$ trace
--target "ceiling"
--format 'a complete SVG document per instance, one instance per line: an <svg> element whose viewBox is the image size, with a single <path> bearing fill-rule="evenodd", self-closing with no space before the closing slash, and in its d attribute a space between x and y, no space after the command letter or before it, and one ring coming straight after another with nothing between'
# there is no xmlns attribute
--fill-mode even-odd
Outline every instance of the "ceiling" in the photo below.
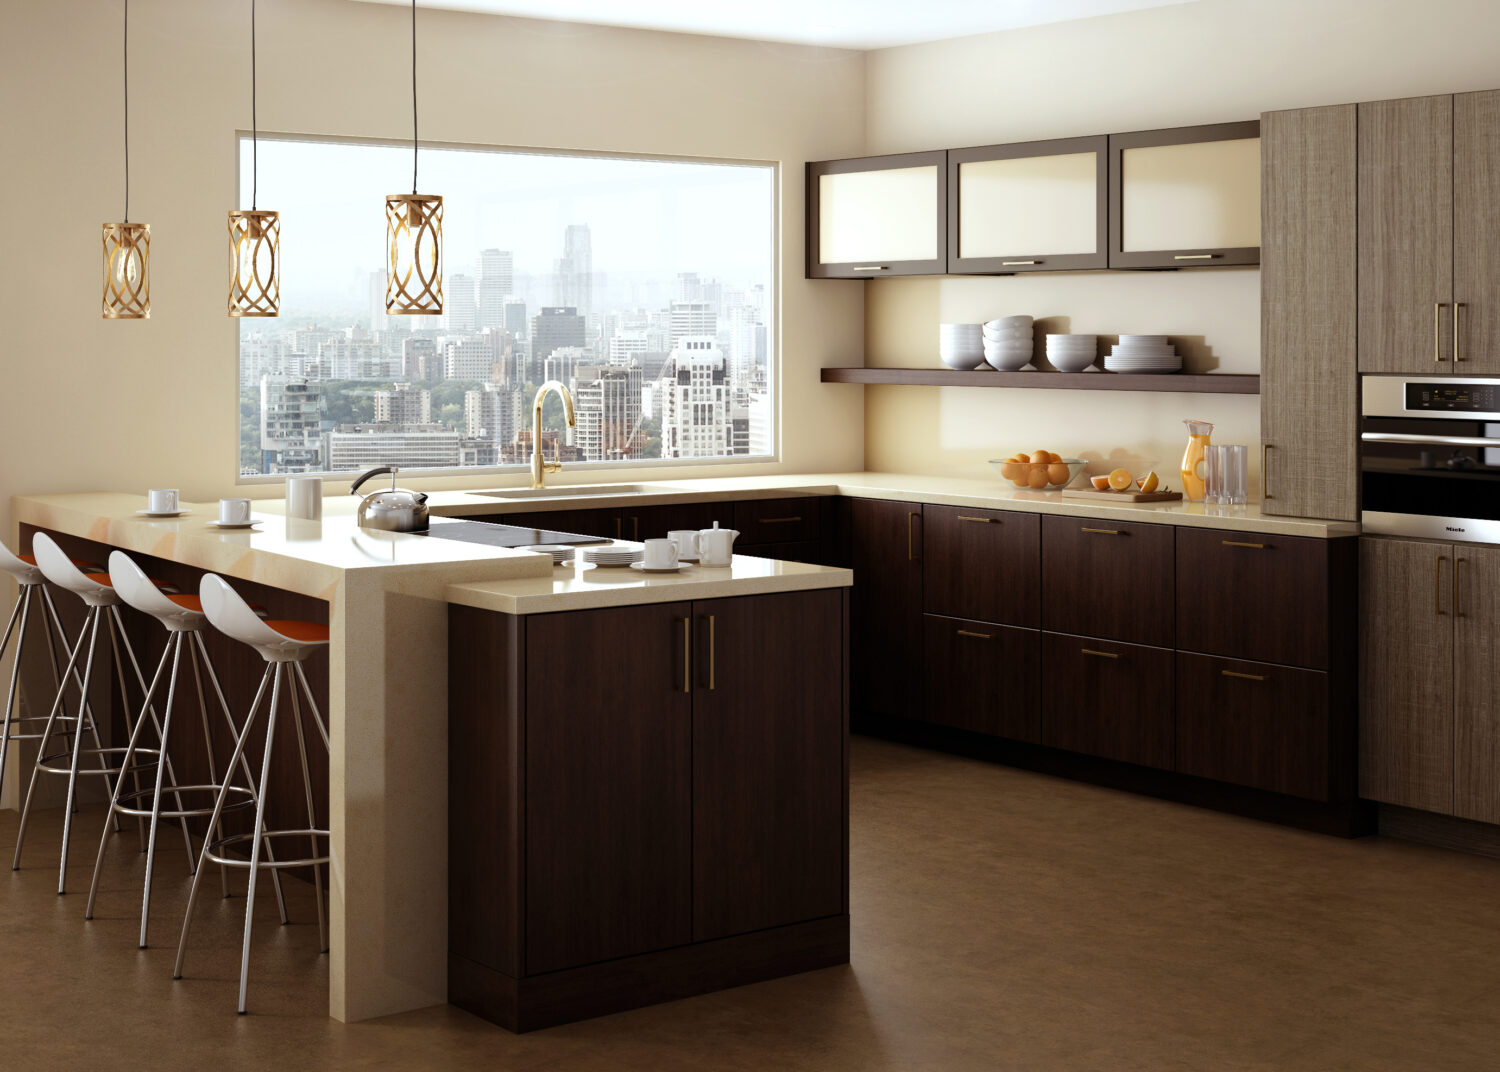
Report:
<svg viewBox="0 0 1500 1072"><path fill-rule="evenodd" d="M857 49L872 49L1066 21L1184 3L1193 0L417 0L424 7ZM360 0L366 2L407 5L410 0Z"/></svg>

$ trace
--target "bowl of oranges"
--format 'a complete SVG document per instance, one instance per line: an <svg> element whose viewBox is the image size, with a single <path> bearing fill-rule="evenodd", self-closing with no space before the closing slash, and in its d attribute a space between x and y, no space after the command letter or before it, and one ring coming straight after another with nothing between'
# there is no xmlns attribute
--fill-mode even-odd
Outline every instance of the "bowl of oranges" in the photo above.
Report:
<svg viewBox="0 0 1500 1072"><path fill-rule="evenodd" d="M1061 491L1075 481L1084 470L1087 463L1081 459L1063 458L1057 453L1039 449L1030 453L1018 453L1008 458L990 460L989 464L1004 479L1009 480L1019 489Z"/></svg>

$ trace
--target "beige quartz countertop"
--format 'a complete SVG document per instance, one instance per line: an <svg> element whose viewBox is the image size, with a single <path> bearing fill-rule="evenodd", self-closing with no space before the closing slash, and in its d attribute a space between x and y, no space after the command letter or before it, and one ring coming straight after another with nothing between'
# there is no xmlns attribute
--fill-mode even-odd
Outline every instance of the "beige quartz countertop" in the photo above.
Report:
<svg viewBox="0 0 1500 1072"><path fill-rule="evenodd" d="M554 483L561 495L504 499L467 491L434 492L428 502L434 514L452 516L523 514L532 511L606 508L612 505L650 505L684 501L740 500L801 495L831 495L1175 525L1320 538L1357 535L1357 523L1264 515L1256 503L1232 508L1181 501L1165 503L1113 503L1063 498L1060 493L1010 489L1000 479L866 472L710 479L664 480L638 485L646 490L626 495L609 492L610 484ZM598 487L601 494L578 494L581 487Z"/></svg>

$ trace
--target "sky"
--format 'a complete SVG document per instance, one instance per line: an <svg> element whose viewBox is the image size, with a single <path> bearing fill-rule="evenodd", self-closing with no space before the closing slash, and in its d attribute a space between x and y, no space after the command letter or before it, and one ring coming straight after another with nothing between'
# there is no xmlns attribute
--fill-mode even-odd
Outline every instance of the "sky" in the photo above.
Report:
<svg viewBox="0 0 1500 1072"><path fill-rule="evenodd" d="M444 196L443 275L472 274L481 248L512 249L517 273L548 273L562 253L563 229L572 222L590 224L594 272L657 272L667 279L687 270L741 285L771 281L774 235L774 169L769 166L669 162L595 156L560 156L484 150L422 147L418 162L418 192ZM366 302L369 273L383 269L385 236L384 199L390 194L411 192L412 146L259 138L257 208L280 211L283 311L308 310L320 301ZM251 208L251 143L247 136L241 140L240 206Z"/></svg>

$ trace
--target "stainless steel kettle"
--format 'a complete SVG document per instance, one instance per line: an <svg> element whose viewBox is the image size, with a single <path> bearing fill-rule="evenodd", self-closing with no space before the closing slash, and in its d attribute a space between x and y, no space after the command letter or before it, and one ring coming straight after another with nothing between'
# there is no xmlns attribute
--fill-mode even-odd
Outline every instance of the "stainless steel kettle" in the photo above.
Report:
<svg viewBox="0 0 1500 1072"><path fill-rule="evenodd" d="M358 508L357 523L362 528L401 532L426 531L429 526L429 511L426 504L428 495L395 487L395 479L398 469L395 465L370 469L357 478L350 489L350 494L358 494L360 487L371 478L385 474L391 474L391 486L364 495Z"/></svg>

